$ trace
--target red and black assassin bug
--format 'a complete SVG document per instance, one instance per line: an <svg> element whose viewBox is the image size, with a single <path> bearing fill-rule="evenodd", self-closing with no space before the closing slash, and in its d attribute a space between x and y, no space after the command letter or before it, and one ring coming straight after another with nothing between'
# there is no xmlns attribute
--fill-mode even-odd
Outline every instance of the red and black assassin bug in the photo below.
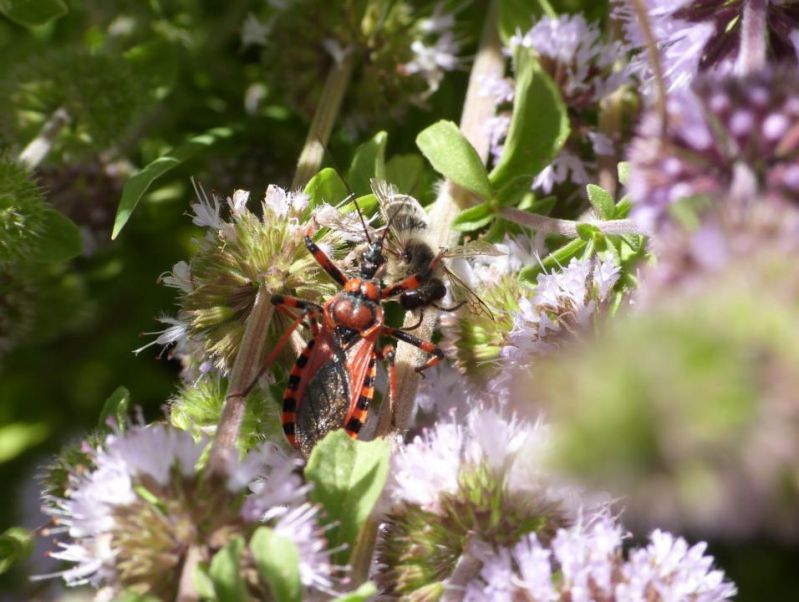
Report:
<svg viewBox="0 0 799 602"><path fill-rule="evenodd" d="M389 372L389 403L393 403L396 392L396 373L393 362L394 348L387 344L381 351L377 348L379 337L385 335L418 347L433 356L416 370L421 371L436 365L445 356L440 348L405 331L385 326L382 302L421 285L426 274L413 274L384 288L376 275L385 261L383 254L384 235L376 242L370 241L360 257L359 276L348 277L312 240L313 229L309 228L305 237L306 247L320 265L343 289L321 305L291 296L273 295L271 301L278 309L296 308L302 313L294 321L278 343L276 351L286 342L293 331L306 319L313 335L291 369L284 396L282 420L284 433L291 444L307 457L315 444L330 431L342 426L351 437L356 438L366 419L374 393L377 360L387 360Z"/></svg>

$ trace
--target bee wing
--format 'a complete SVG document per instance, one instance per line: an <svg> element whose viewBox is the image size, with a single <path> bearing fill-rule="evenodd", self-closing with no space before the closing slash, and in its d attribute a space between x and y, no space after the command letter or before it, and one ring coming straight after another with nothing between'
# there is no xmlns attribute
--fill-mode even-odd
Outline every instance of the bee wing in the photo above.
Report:
<svg viewBox="0 0 799 602"><path fill-rule="evenodd" d="M493 319L494 315L490 307L465 283L448 267L443 264L443 268L450 285L450 291L456 303L464 301L470 312Z"/></svg>
<svg viewBox="0 0 799 602"><path fill-rule="evenodd" d="M484 256L501 256L506 254L494 245L483 240L478 239L468 241L463 244L451 249L446 250L442 256L449 258Z"/></svg>

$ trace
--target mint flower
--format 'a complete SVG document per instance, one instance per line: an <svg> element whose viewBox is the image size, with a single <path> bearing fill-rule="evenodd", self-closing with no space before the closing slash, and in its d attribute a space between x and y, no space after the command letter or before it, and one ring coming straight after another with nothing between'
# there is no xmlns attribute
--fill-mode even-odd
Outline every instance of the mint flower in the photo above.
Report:
<svg viewBox="0 0 799 602"><path fill-rule="evenodd" d="M665 134L661 135L660 118L652 111L644 117L637 137L630 146L630 196L636 204L635 215L647 225L662 225L672 203L690 197L703 196L716 199L729 196L743 198L759 196L765 200L787 203L799 203L799 139L793 134L799 122L799 75L794 69L765 70L742 77L707 77L697 80L693 88L670 95L667 106L668 118Z"/></svg>
<svg viewBox="0 0 799 602"><path fill-rule="evenodd" d="M482 564L479 576L467 583L464 600L468 602L508 601L527 599L545 601L571 600L575 602L597 600L620 602L659 602L693 600L711 602L731 599L736 593L735 585L726 580L723 572L712 568L713 558L704 554L707 546L703 542L690 547L685 540L659 530L654 531L646 548L632 549L624 559L622 527L605 511L585 517L581 516L575 525L559 529L550 543L542 543L535 533L526 536L513 546L494 549L486 545L474 546L475 554Z"/></svg>
<svg viewBox="0 0 799 602"><path fill-rule="evenodd" d="M705 72L732 73L740 50L741 24L749 0L645 0L651 24L662 58L666 83L671 91L688 86L698 74ZM765 0L768 61L773 64L784 63L794 65L798 63L797 44L799 40L799 11L794 3L786 0ZM645 41L634 10L627 0L614 0L613 14L624 23L625 36L632 48L640 50L633 60L634 66L650 84L652 79L645 51Z"/></svg>
<svg viewBox="0 0 799 602"><path fill-rule="evenodd" d="M199 465L207 442L194 440L189 433L164 425L138 426L108 435L97 448L85 448L86 465L73 466L67 477L68 485L63 492L44 495L44 511L52 517L64 537L53 557L74 564L69 569L43 577L61 576L70 587L87 583L101 590L99 596L114 597L127 588L166 599L173 599L188 550L197 548L206 560L235 533L248 534L264 522L294 542L302 555L301 579L304 586L330 591L332 570L322 532L316 523L316 508L308 504L293 462L273 444L265 444L241 460L230 458L225 478L211 477Z"/></svg>
<svg viewBox="0 0 799 602"><path fill-rule="evenodd" d="M535 179L532 187L548 194L556 185L568 182L582 186L590 181L596 167L594 156L613 154L613 141L596 131L591 118L585 112L597 110L601 100L631 81L632 73L628 67L616 67L617 58L625 52L625 48L620 42L606 43L598 26L587 22L581 14L542 18L526 33L519 32L510 39L506 53L512 55L520 49L533 53L544 71L550 76L558 87L572 119L572 135L560 153ZM484 81L484 94L495 98L499 108L498 115L486 124L491 142L491 150L494 161L499 159L510 122L509 104L513 99L513 88L504 80Z"/></svg>

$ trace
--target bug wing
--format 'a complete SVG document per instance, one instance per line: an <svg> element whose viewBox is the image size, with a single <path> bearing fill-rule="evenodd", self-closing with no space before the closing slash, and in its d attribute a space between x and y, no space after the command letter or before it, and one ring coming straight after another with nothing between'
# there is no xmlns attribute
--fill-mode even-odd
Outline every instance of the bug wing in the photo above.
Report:
<svg viewBox="0 0 799 602"><path fill-rule="evenodd" d="M502 256L508 254L501 250L493 244L480 239L467 241L463 244L451 249L446 250L442 255L447 258L466 257L489 256Z"/></svg>
<svg viewBox="0 0 799 602"><path fill-rule="evenodd" d="M466 306L472 313L485 316L491 319L494 317L492 310L467 284L448 267L444 265L443 270L449 283L449 289L453 299L456 303L465 302Z"/></svg>

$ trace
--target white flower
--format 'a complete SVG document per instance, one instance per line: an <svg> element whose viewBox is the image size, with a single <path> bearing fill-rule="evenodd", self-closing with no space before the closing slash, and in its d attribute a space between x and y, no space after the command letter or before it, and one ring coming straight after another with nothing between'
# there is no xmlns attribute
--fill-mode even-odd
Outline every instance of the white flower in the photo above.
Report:
<svg viewBox="0 0 799 602"><path fill-rule="evenodd" d="M287 511L278 518L273 528L276 534L290 539L297 547L299 563L300 580L304 586L311 587L327 593L332 593L333 583L331 576L333 569L323 530L318 526L318 507L306 503Z"/></svg>
<svg viewBox="0 0 799 602"><path fill-rule="evenodd" d="M184 293L190 293L193 289L193 285L191 279L190 267L188 263L184 261L180 261L173 266L172 271L161 276L160 281L165 285L179 290Z"/></svg>
<svg viewBox="0 0 799 602"><path fill-rule="evenodd" d="M267 39L271 26L269 22L265 23L260 22L254 14L250 13L247 16L242 26L241 39L242 37L242 45L245 47L252 45L257 45L262 46L266 45Z"/></svg>
<svg viewBox="0 0 799 602"><path fill-rule="evenodd" d="M453 31L455 23L455 12L447 12L443 3L438 3L430 17L420 21L418 29L419 37L411 42L411 50L414 56L412 60L402 66L403 71L410 75L418 74L427 82L428 90L424 96L431 94L437 90L446 72L456 69L462 63L458 57L460 45L456 39Z"/></svg>
<svg viewBox="0 0 799 602"><path fill-rule="evenodd" d="M250 192L245 190L238 189L233 192L232 197L228 197L227 202L230 208L233 218L239 217L247 211L247 204L250 196Z"/></svg>
<svg viewBox="0 0 799 602"><path fill-rule="evenodd" d="M533 185L533 189L539 189L546 194L550 193L556 184L560 184L568 180L576 184L581 185L588 183L590 180L586 167L587 163L569 150L561 150L561 152L554 158L552 162L539 173L534 180Z"/></svg>
<svg viewBox="0 0 799 602"><path fill-rule="evenodd" d="M170 325L165 329L160 331L144 333L150 335L155 334L159 335L156 339L134 350L133 353L137 354L153 345L166 346L173 344L181 344L185 343L187 339L188 325L179 319L166 316L158 317L159 322Z"/></svg>
<svg viewBox="0 0 799 602"><path fill-rule="evenodd" d="M216 230L221 230L226 226L226 222L221 218L219 201L213 194L210 198L205 192L204 189L193 180L192 180L199 202L190 205L194 214L191 222L200 227L205 227Z"/></svg>

